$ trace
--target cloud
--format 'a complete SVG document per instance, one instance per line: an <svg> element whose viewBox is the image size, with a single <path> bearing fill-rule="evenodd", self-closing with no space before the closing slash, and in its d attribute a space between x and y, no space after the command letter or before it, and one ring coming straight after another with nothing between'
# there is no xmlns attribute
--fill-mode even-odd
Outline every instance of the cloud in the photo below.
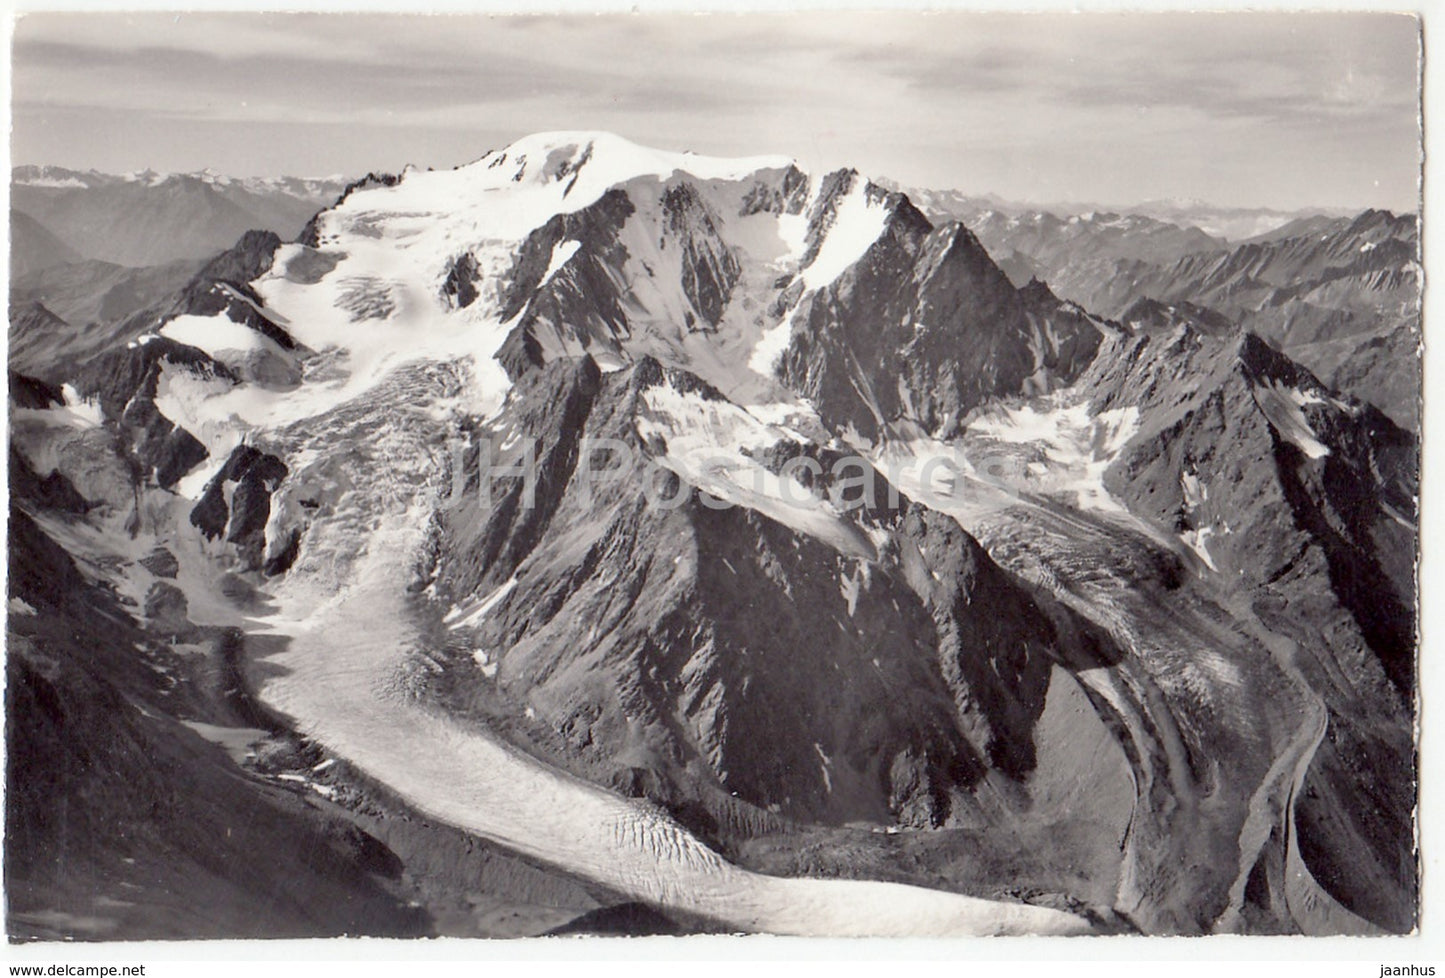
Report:
<svg viewBox="0 0 1445 978"><path fill-rule="evenodd" d="M364 171L405 143L409 159L446 165L508 136L548 128L606 128L645 142L723 154L782 151L819 166L849 163L913 182L952 185L1022 197L1046 193L1119 200L1122 193L1205 196L1186 182L1215 181L1192 166L1197 157L1237 179L1216 181L1230 194L1272 200L1308 191L1333 201L1412 192L1418 149L1417 20L1389 15L1040 15L829 12L758 15L483 16L218 14L28 15L17 22L13 79L16 151L101 168L161 149L187 159L224 144L239 158L211 164L243 173L282 152L216 136L234 125L256 142L271 125L301 157L287 169ZM141 131L108 126L106 141L93 134L106 112ZM1378 191L1360 181L1364 172L1395 188ZM134 164L176 168L160 158ZM328 135L307 139L305 125Z"/></svg>

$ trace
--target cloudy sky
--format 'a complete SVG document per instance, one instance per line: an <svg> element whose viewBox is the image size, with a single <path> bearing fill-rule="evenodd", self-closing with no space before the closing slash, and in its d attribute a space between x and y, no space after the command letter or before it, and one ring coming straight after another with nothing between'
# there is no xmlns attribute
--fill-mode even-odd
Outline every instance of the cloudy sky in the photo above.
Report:
<svg viewBox="0 0 1445 978"><path fill-rule="evenodd" d="M917 14L885 13L579 15L566 17L202 14L30 14L15 24L13 75L13 160L115 171L215 169L236 175L316 175L463 163L530 131L604 128L649 145L720 155L790 154L807 167L847 164L912 185L956 188L1027 200L1120 203L1175 196L1243 206L1416 207L1419 139L1416 22L1388 14Z"/></svg>

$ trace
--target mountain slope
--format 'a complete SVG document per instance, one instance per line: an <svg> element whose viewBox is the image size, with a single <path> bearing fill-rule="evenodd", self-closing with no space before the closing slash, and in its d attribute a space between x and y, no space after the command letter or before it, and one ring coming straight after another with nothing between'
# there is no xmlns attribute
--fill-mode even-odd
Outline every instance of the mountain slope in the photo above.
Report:
<svg viewBox="0 0 1445 978"><path fill-rule="evenodd" d="M1414 691L1415 513L1417 457L1414 439L1368 404L1344 400L1255 336L1204 339L1187 329L1137 337L1083 381L1098 390L1096 404L1135 403L1151 419L1105 476L1105 483L1134 511L1178 532L1210 570L1233 582L1244 604L1272 633L1292 640L1291 663L1327 710L1327 736L1305 775L1294 822L1304 862L1327 889L1352 910L1393 929L1407 928L1413 917L1416 857L1409 829L1414 805L1413 749L1409 733ZM1192 375L1205 378L1190 396L1143 386L1155 382L1161 361L1190 364Z"/></svg>
<svg viewBox="0 0 1445 978"><path fill-rule="evenodd" d="M12 369L35 374L44 373L44 367L52 364L58 350L66 346L70 335L73 331L69 324L38 301L10 306L9 358Z"/></svg>
<svg viewBox="0 0 1445 978"><path fill-rule="evenodd" d="M956 223L935 229L904 198L888 197L853 174L823 188L824 198L859 195L889 213L883 231L845 272L801 298L786 321L790 340L780 359L779 373L789 386L808 397L835 431L848 427L870 441L899 423L949 435L966 413L992 395L1045 390L1072 377L1091 359L1099 340L1099 329L1082 310L1062 304L1045 288L1014 289L969 231Z"/></svg>
<svg viewBox="0 0 1445 978"><path fill-rule="evenodd" d="M95 260L72 261L13 277L11 284L12 304L33 301L42 303L68 322L84 325L116 322L172 294L198 272L206 256L142 268L133 268Z"/></svg>
<svg viewBox="0 0 1445 978"><path fill-rule="evenodd" d="M603 381L593 365L555 364L514 409L543 425L505 428L505 441L529 443L555 430L542 404L576 404L580 416L563 428L575 437L624 446L668 484L667 501L649 497L644 479L593 490L590 459L578 463L576 446L548 445L545 507L524 511L504 494L479 513L474 504L446 514L437 536L437 592L458 606L452 630L498 659L497 694L526 700L614 783L637 771L672 783L652 789L664 797L695 794L704 770L713 786L704 807L727 806L725 792L760 809L837 824L862 819L936 825L976 820L961 812L979 804L965 792L993 770L1021 784L1036 767L1032 730L1042 710L1056 638L1029 601L951 520L909 503L850 512L841 489L804 491L790 504L785 485L759 493L754 484L789 483L787 463L834 464L827 452L755 421L697 379L646 360ZM717 443L712 468L693 468L703 455L685 422L696 412L714 412L747 433L744 444ZM692 486L734 505L709 507ZM728 452L737 452L730 469L716 467ZM966 649L988 648L985 662Z"/></svg>
<svg viewBox="0 0 1445 978"><path fill-rule="evenodd" d="M1186 298L1219 311L1275 343L1332 384L1363 396L1377 395L1377 403L1399 423L1414 431L1418 426L1419 366L1417 344L1404 339L1380 342L1404 329L1404 336L1419 336L1420 296L1417 225L1414 216L1368 210L1355 217L1290 229L1291 233L1245 244L1221 257L1192 256L1137 280L1136 291L1166 300ZM1350 384L1365 379L1357 364L1362 359L1376 360L1387 351L1395 351L1386 368L1397 379L1392 389L1374 383L1357 389Z"/></svg>
<svg viewBox="0 0 1445 978"><path fill-rule="evenodd" d="M908 199L847 170L810 176L785 159L716 160L646 149L602 133L528 136L454 171L372 176L353 185L294 242L249 233L171 297L132 318L133 339L88 360L59 392L27 382L11 435L37 519L73 553L109 552L91 563L165 635L193 626L237 628L238 677L260 706L418 813L695 928L848 934L1071 932L1135 928L1151 933L1405 931L1413 925L1417 891L1412 847L1415 439L1199 302L1135 298L1122 324L1091 316L1035 279L1018 289L967 228L929 222ZM1273 243L1279 290L1317 264L1304 250Z"/></svg>
<svg viewBox="0 0 1445 978"><path fill-rule="evenodd" d="M86 258L132 267L195 259L224 249L246 231L255 228L271 230L288 238L295 236L315 211L329 204L340 190L340 181L240 181L209 174L142 174L120 177L55 168L17 167L12 173L12 208L46 227L69 248Z"/></svg>
<svg viewBox="0 0 1445 978"><path fill-rule="evenodd" d="M12 280L21 276L78 260L80 255L34 218L12 208L10 217L11 273Z"/></svg>
<svg viewBox="0 0 1445 978"><path fill-rule="evenodd" d="M990 252L1019 283L1032 276L1045 280L1056 293L1102 316L1127 319L1130 308L1140 300L1200 306L1260 334L1335 386L1367 398L1411 430L1418 426L1418 357L1406 336L1385 341L1400 330L1419 331L1418 233L1415 217L1371 210L1352 217L1305 216L1231 246L1193 229L1164 224L1142 215L1088 214L1063 219L1044 212L1013 214L987 209L972 214L970 225ZM1367 377L1373 372L1405 378L1394 386ZM1371 367L1389 352L1388 362Z"/></svg>

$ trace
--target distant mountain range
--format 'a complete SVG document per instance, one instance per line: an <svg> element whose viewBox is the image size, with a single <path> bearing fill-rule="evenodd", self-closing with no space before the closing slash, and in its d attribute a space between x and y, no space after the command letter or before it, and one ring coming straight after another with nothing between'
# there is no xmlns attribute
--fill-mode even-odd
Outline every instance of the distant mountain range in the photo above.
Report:
<svg viewBox="0 0 1445 978"><path fill-rule="evenodd" d="M67 368L108 340L126 339L132 330L112 326L182 287L211 255L226 250L249 229L265 229L287 238L295 237L316 212L332 203L345 187L341 179L261 178L234 179L208 171L186 174L145 172L116 175L51 166L19 166L11 172L11 365L47 377ZM71 332L56 332L56 323L66 323Z"/></svg>
<svg viewBox="0 0 1445 978"><path fill-rule="evenodd" d="M1259 333L1330 382L1373 402L1398 422L1412 429L1418 425L1419 239L1416 217L1374 210L1342 215L1331 212L1232 212L1257 233L1236 242L1206 232L1208 208L1189 202L1117 211L1055 212L947 191L910 191L935 218L946 217L966 222L1017 286L1036 278L1047 282L1054 293L1106 318L1125 319L1140 300L1200 306Z"/></svg>
<svg viewBox="0 0 1445 978"><path fill-rule="evenodd" d="M1227 207L1196 199L1160 199L1124 204L1106 204L1086 202L1060 202L1042 203L1011 200L995 194L974 194L948 189L906 187L895 182L885 180L879 182L908 193L925 213L945 215L966 222L975 215L990 211L1012 216L1045 212L1064 217L1104 214L1128 214L1186 227L1196 228L1213 237L1236 242L1259 236L1294 220L1319 215L1334 217L1347 216L1356 212L1347 208L1319 207L1285 210L1271 208Z"/></svg>
<svg viewBox="0 0 1445 978"><path fill-rule="evenodd" d="M51 166L22 166L12 169L11 210L27 216L78 256L130 267L147 266L212 254L229 246L248 229L264 229L293 238L317 210L333 202L346 182L339 178L229 178L208 171L186 174L158 173L154 171L116 175ZM18 271L33 271L59 261L26 256Z"/></svg>

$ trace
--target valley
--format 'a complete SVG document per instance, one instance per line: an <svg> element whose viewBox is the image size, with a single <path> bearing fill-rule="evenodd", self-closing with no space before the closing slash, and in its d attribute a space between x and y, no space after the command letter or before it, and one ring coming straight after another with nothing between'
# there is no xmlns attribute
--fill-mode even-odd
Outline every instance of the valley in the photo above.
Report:
<svg viewBox="0 0 1445 978"><path fill-rule="evenodd" d="M223 251L148 266L118 316L90 312L113 280L50 271L42 304L11 311L11 690L34 703L10 729L11 756L60 756L94 724L106 747L58 790L84 816L119 791L148 828L124 849L146 865L177 865L177 845L229 883L226 908L199 909L205 935L705 932L890 937L1013 934L1408 933L1418 913L1414 754L1418 458L1413 347L1385 339L1419 327L1415 219L1375 213L1282 226L1242 245L1140 214L1055 223L982 215L960 224L853 170L809 174L785 156L727 160L648 149L603 132L531 135L462 167L356 180L288 235L249 229ZM81 869L58 885L53 862L6 859L12 939L138 937L187 931L179 907L148 911L152 884L107 864L68 823L37 830L41 762L10 772L8 822ZM238 907L279 885L245 855L173 838L178 820L230 839L233 795L284 845L331 839L295 879L297 894L344 892L330 913L249 917ZM86 879L131 891L124 913L80 896Z"/></svg>

